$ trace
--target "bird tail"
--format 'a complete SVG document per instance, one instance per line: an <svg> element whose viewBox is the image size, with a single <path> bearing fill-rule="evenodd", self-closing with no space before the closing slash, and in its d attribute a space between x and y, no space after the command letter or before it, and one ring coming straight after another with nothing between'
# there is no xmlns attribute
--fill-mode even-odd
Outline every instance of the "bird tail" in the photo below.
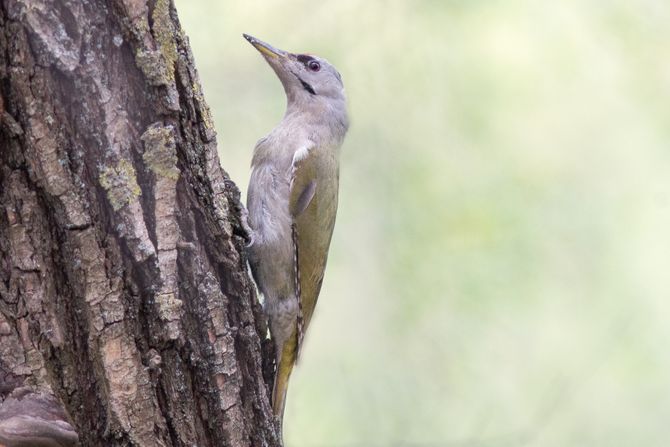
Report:
<svg viewBox="0 0 670 447"><path fill-rule="evenodd" d="M282 440L283 430L283 418L285 407L287 391L289 379L296 361L297 355L297 338L295 333L288 339L281 348L278 347L277 364L274 381L272 400L273 413L278 423L279 436Z"/></svg>

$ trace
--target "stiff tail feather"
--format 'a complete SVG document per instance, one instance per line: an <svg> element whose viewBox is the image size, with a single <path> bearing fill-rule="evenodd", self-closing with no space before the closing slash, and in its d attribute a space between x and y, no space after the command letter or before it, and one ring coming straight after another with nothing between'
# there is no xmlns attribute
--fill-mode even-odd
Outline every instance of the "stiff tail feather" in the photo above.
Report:
<svg viewBox="0 0 670 447"><path fill-rule="evenodd" d="M283 420L289 379L296 361L297 347L297 337L293 336L284 344L277 356L277 363L274 380L272 400L273 413L278 422L279 434L281 440L283 432Z"/></svg>

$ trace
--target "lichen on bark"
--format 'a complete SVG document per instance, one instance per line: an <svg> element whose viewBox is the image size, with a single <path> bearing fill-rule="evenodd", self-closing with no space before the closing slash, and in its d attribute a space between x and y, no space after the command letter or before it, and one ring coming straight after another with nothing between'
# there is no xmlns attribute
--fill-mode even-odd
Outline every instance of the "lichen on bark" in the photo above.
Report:
<svg viewBox="0 0 670 447"><path fill-rule="evenodd" d="M154 174L160 177L165 177L170 180L176 181L179 177L180 171L177 166L177 162L176 145L174 135L174 128L171 126L163 126L162 123L155 123L147 129L140 139L144 144L144 151L143 158L146 165Z"/></svg>
<svg viewBox="0 0 670 447"><path fill-rule="evenodd" d="M109 164L101 166L99 180L101 185L107 193L108 200L114 211L117 211L139 198L141 194L141 190L138 184L134 167L132 163L126 159L122 159L116 164Z"/></svg>

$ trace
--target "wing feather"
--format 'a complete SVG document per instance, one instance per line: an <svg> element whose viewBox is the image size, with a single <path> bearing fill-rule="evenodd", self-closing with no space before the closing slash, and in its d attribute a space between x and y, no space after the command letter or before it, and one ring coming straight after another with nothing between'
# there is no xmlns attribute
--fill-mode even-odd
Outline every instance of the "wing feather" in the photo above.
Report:
<svg viewBox="0 0 670 447"><path fill-rule="evenodd" d="M337 191L338 173L336 161L328 151L324 151L317 147L304 147L295 152L292 161L290 179L289 208L293 221L294 261L296 284L295 290L300 303L298 321L298 350L301 346L303 335L311 319L321 286L337 207Z"/></svg>

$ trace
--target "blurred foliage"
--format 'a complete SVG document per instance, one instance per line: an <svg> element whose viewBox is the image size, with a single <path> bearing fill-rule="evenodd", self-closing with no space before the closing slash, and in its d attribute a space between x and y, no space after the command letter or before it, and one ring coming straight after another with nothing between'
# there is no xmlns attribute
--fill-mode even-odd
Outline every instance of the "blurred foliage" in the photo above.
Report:
<svg viewBox="0 0 670 447"><path fill-rule="evenodd" d="M289 390L286 424L287 447L340 446L665 446L670 440L670 323L670 25L670 3L664 0L588 0L546 1L442 0L234 1L176 0L181 21L190 38L206 97L216 119L222 164L245 192L253 144L281 119L286 99L272 71L240 34L244 31L287 50L323 55L341 70L347 89L352 125L342 153L340 210L324 287L303 356Z"/></svg>

